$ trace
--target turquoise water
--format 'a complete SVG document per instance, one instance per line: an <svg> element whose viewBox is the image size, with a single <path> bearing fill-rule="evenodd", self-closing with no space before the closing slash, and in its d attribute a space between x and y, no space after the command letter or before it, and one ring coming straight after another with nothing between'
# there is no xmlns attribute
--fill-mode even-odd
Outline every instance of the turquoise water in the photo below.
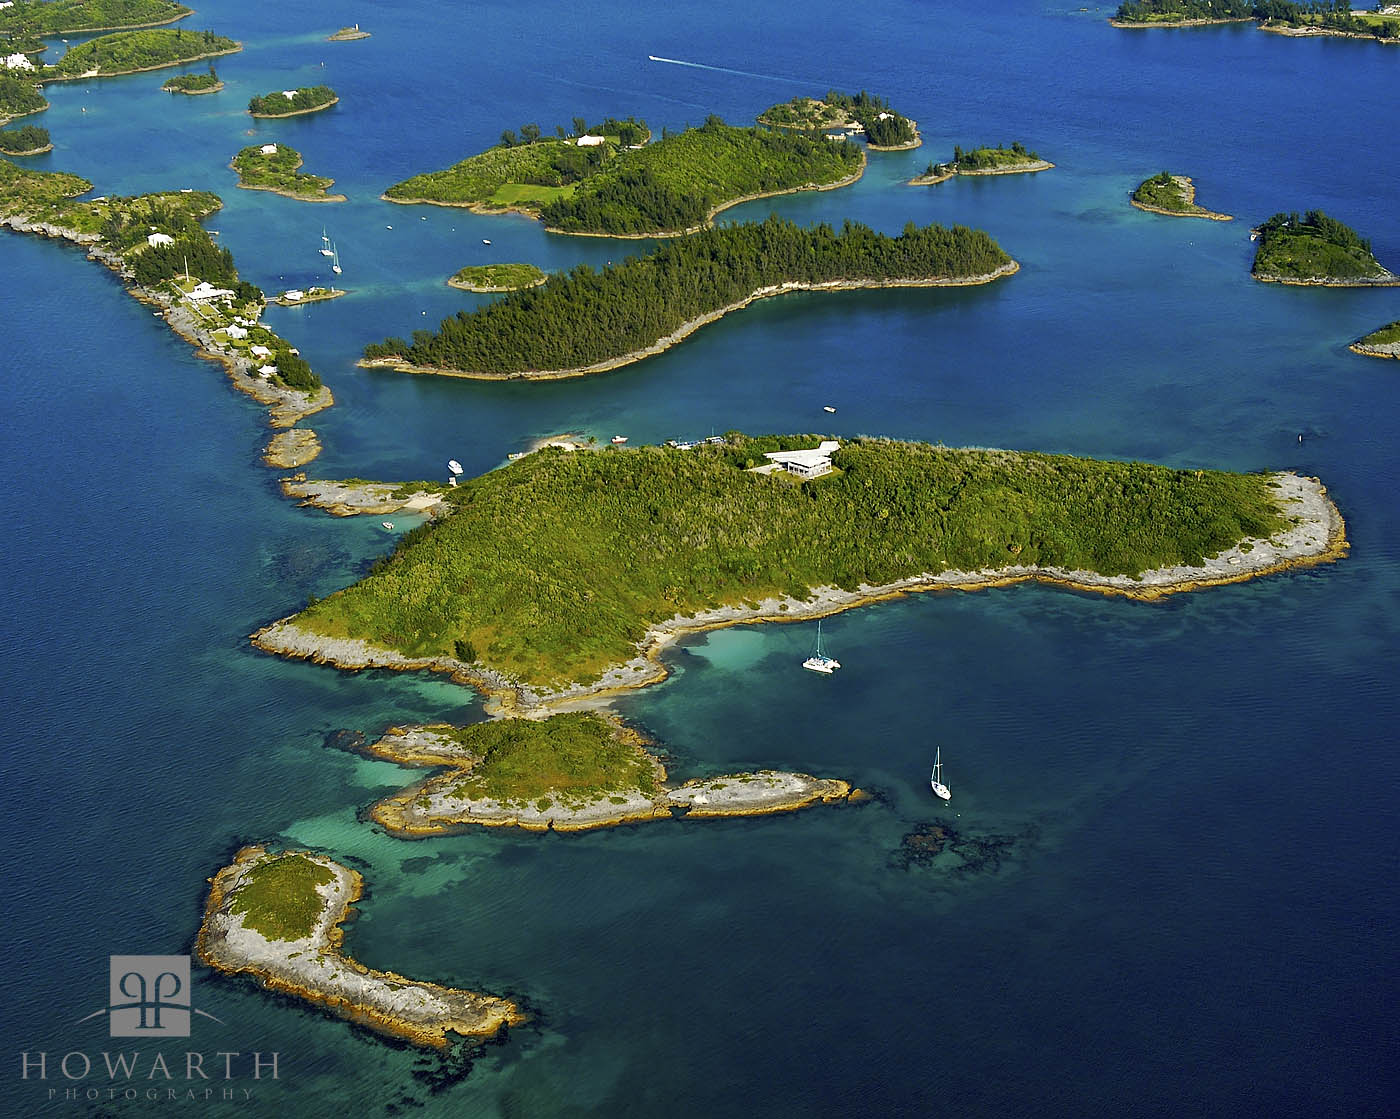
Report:
<svg viewBox="0 0 1400 1119"><path fill-rule="evenodd" d="M1246 469L1296 468L1323 478L1347 517L1354 553L1336 566L1147 605L1032 587L912 597L833 618L824 637L846 667L831 680L798 671L812 627L772 625L714 633L674 651L672 679L620 705L665 742L678 777L769 764L843 776L876 793L872 803L769 820L657 825L575 837L482 834L406 844L358 822L357 813L409 775L326 745L331 731L481 716L473 695L436 679L289 664L252 651L246 633L354 579L391 543L376 521L338 520L287 504L263 465L264 415L76 249L12 234L0 238L0 315L6 346L3 466L12 504L3 595L7 881L0 946L13 969L0 1020L13 1051L0 1113L149 1114L157 1103L57 1101L18 1077L16 1051L114 1047L84 1016L102 1003L108 955L187 952L208 878L245 841L309 844L362 869L369 887L346 947L368 965L520 998L533 1021L473 1055L422 1055L241 983L197 976L197 1002L226 1023L196 1025L197 1048L281 1051L283 1077L248 1103L207 1108L248 1115L1099 1114L1385 1115L1396 1108L1396 750L1400 538L1397 367L1348 354L1347 341L1400 313L1398 292L1283 289L1249 282L1247 227L1277 209L1321 208L1370 235L1381 262L1400 267L1393 121L1382 111L1400 76L1400 52L1365 43L1290 40L1238 28L1127 35L1074 6L747 4L429 6L206 3L192 19L248 44L216 65L229 88L208 98L170 98L159 73L51 89L54 153L24 162L88 175L98 193L204 186L226 199L213 225L249 279L268 286L316 281L321 226L337 239L352 294L331 304L268 313L336 392L337 406L310 421L326 443L318 474L434 478L448 456L484 470L537 436L569 429L642 441L728 430L831 430ZM634 112L655 126L750 118L773 101L834 86L875 90L921 122L924 148L877 156L854 188L736 207L725 219L963 223L990 230L1024 268L983 290L793 296L748 308L660 357L602 377L535 387L414 379L352 365L365 342L419 328L478 300L441 282L463 264L518 258L552 269L619 258L637 244L546 236L535 222L379 202L389 182L481 149L507 127ZM351 200L319 207L234 188L227 162L251 131L295 146ZM1019 139L1058 165L1046 174L909 189L902 182L954 145ZM1127 207L1131 186L1162 166L1194 175L1203 205L1239 215L1235 223L1170 222ZM324 115L255 124L241 111L253 93L325 80L343 99ZM932 863L904 865L901 837L938 820L961 838ZM934 744L942 744L952 810L933 807L924 784ZM375 37L340 45L321 37L358 18ZM649 53L722 69L648 63Z"/></svg>

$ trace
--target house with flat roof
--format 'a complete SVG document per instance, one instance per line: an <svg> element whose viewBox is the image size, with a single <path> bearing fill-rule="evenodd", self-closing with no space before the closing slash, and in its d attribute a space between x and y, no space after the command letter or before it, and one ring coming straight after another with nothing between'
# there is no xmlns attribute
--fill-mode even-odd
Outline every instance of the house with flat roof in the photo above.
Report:
<svg viewBox="0 0 1400 1119"><path fill-rule="evenodd" d="M819 478L832 470L831 455L840 448L840 442L833 440L824 440L815 448L764 453L764 457L769 460L769 465L754 468L757 472L770 473L783 470L805 479Z"/></svg>

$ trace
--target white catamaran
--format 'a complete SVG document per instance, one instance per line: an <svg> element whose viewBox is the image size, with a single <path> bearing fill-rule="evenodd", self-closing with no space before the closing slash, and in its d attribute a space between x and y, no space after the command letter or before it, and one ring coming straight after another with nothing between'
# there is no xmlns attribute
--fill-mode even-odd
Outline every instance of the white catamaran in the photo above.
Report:
<svg viewBox="0 0 1400 1119"><path fill-rule="evenodd" d="M821 630L822 623L819 618L815 653L802 662L802 667L809 670L825 674L832 674L841 667L840 662L834 658L827 655L823 652Z"/></svg>
<svg viewBox="0 0 1400 1119"><path fill-rule="evenodd" d="M951 797L950 789L942 783L941 774L941 748L937 748L936 753L936 761L931 777L931 788L934 794L945 801L949 801Z"/></svg>

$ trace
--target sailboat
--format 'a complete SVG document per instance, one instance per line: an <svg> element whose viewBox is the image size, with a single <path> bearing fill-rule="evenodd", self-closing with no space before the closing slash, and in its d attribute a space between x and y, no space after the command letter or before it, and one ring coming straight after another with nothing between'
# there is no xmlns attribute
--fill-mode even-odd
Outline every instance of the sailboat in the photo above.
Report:
<svg viewBox="0 0 1400 1119"><path fill-rule="evenodd" d="M951 793L948 787L941 781L941 747L936 752L936 759L931 778L931 788L934 794L945 801L950 801Z"/></svg>
<svg viewBox="0 0 1400 1119"><path fill-rule="evenodd" d="M332 272L338 275L342 273L342 270L338 253L332 242L331 252L332 266Z"/></svg>
<svg viewBox="0 0 1400 1119"><path fill-rule="evenodd" d="M322 241L322 246L319 251L321 256L328 257L334 257L334 252L331 243L323 226Z"/></svg>
<svg viewBox="0 0 1400 1119"><path fill-rule="evenodd" d="M822 623L819 618L815 653L802 662L802 667L809 670L825 674L832 674L841 667L840 662L834 658L827 655L823 652L821 631Z"/></svg>

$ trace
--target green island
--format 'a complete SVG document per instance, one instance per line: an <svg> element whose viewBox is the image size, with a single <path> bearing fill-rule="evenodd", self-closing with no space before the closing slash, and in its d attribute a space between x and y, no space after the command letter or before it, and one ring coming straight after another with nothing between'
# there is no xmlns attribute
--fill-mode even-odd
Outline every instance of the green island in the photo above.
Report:
<svg viewBox="0 0 1400 1119"><path fill-rule="evenodd" d="M1387 286L1400 284L1400 279L1380 265L1372 254L1370 241L1361 237L1349 227L1317 210L1311 210L1301 217L1296 213L1276 213L1256 229L1258 245L1251 273L1257 280L1287 284L1338 286Z"/></svg>
<svg viewBox="0 0 1400 1119"><path fill-rule="evenodd" d="M1121 28L1177 27L1255 21L1262 30L1290 35L1321 35L1389 41L1400 40L1400 13L1377 5L1377 10L1369 12L1351 9L1351 0L1310 0L1306 3L1297 3L1292 0L1128 0L1120 5L1110 23Z"/></svg>
<svg viewBox="0 0 1400 1119"><path fill-rule="evenodd" d="M335 299L347 294L346 290L332 287L311 286L303 289L289 289L276 296L272 301L280 306L289 307L298 306Z"/></svg>
<svg viewBox="0 0 1400 1119"><path fill-rule="evenodd" d="M343 27L327 37L328 41L335 42L352 41L364 39L371 37L369 32L361 30L358 23L345 27Z"/></svg>
<svg viewBox="0 0 1400 1119"><path fill-rule="evenodd" d="M369 811L370 818L396 837L413 838L474 826L517 827L527 830L577 831L652 820L764 815L846 800L853 795L848 782L769 770L696 779L680 785L667 785L664 765L647 749L649 741L610 715L589 711L556 713L543 718L501 718L465 726L436 725L392 728L363 752L404 766L432 767L441 771L408 789L380 800Z"/></svg>
<svg viewBox="0 0 1400 1119"><path fill-rule="evenodd" d="M1195 185L1189 177L1176 175L1164 171L1143 181L1134 191L1130 200L1133 206L1145 211L1173 216L1206 218L1211 220L1226 221L1233 220L1230 215L1213 212L1195 204Z"/></svg>
<svg viewBox="0 0 1400 1119"><path fill-rule="evenodd" d="M547 274L535 265L521 262L504 263L463 267L447 281L449 286L476 293L499 293L537 286L546 282Z"/></svg>
<svg viewBox="0 0 1400 1119"><path fill-rule="evenodd" d="M20 0L0 12L0 34L57 35L155 27L175 22L191 14L192 9L168 0Z"/></svg>
<svg viewBox="0 0 1400 1119"><path fill-rule="evenodd" d="M225 974L247 976L268 990L301 998L332 1013L379 1032L425 1046L446 1047L451 1033L473 1039L488 1038L526 1019L514 1002L365 967L342 952L343 924L364 889L359 873L322 855L304 851L273 852L262 846L243 847L213 878L195 948L199 961Z"/></svg>
<svg viewBox="0 0 1400 1119"><path fill-rule="evenodd" d="M50 134L46 128L31 125L27 125L17 129L0 130L0 153L8 155L35 155L51 150Z"/></svg>
<svg viewBox="0 0 1400 1119"><path fill-rule="evenodd" d="M35 79L31 77L21 77L10 71L0 70L0 125L4 125L16 118L42 111L49 107L49 103L42 93Z"/></svg>
<svg viewBox="0 0 1400 1119"><path fill-rule="evenodd" d="M1353 342L1349 347L1354 352L1368 356L1395 359L1400 359L1400 319L1388 324Z"/></svg>
<svg viewBox="0 0 1400 1119"><path fill-rule="evenodd" d="M224 88L224 84L218 77L212 63L207 73L199 74L185 74L177 75L166 80L161 87L166 92L190 95L198 95L214 93Z"/></svg>
<svg viewBox="0 0 1400 1119"><path fill-rule="evenodd" d="M104 35L73 46L54 66L45 67L38 77L43 82L74 80L87 78L117 76L159 69L240 51L243 47L237 42L209 31L184 31L184 29L159 29L120 32Z"/></svg>
<svg viewBox="0 0 1400 1119"><path fill-rule="evenodd" d="M273 119L307 114L324 110L338 103L339 98L329 86L320 85L312 87L300 87L293 90L275 91L251 98L249 102L249 113L256 118Z"/></svg>
<svg viewBox="0 0 1400 1119"><path fill-rule="evenodd" d="M1114 26L1134 28L1162 26L1195 26L1219 23L1248 21L1254 19L1254 0L1124 0L1110 21Z"/></svg>
<svg viewBox="0 0 1400 1119"><path fill-rule="evenodd" d="M1035 151L1028 151L1018 140L1009 147L987 147L965 150L955 145L953 161L945 163L929 163L924 172L909 181L909 185L935 185L958 175L970 176L1033 173L1053 168L1054 164L1040 158Z"/></svg>
<svg viewBox="0 0 1400 1119"><path fill-rule="evenodd" d="M809 480L773 468L766 455L817 446L818 435L752 438L733 432L722 441L695 446L538 452L452 488L444 500L456 510L410 532L363 579L253 636L265 650L353 667L433 668L456 673L493 694L527 706L592 691L640 686L664 675L651 658L678 633L750 621L820 616L908 590L983 586L1032 579L1145 598L1337 558L1346 548L1341 518L1315 479L1191 470L1024 452L964 449L869 438L821 445L831 469Z"/></svg>
<svg viewBox="0 0 1400 1119"><path fill-rule="evenodd" d="M283 143L247 146L235 155L229 166L239 174L238 186L244 189L269 191L294 199L315 202L337 202L347 200L345 195L327 193L334 182L332 178L300 172L303 160L299 152Z"/></svg>
<svg viewBox="0 0 1400 1119"><path fill-rule="evenodd" d="M498 301L443 321L437 334L416 330L412 343L396 337L367 347L361 364L480 378L552 378L604 371L660 352L707 323L756 299L799 290L835 290L872 287L977 284L1010 274L1017 266L987 234L962 227L908 226L897 238L878 234L864 226L846 223L839 233L826 224L807 229L772 216L762 223L717 227L661 244L649 253L597 271L584 264L537 287L508 294Z"/></svg>
<svg viewBox="0 0 1400 1119"><path fill-rule="evenodd" d="M830 89L823 99L797 97L769 108L756 119L758 124L783 130L824 131L835 129L864 133L871 150L902 150L918 147L921 142L915 122L894 111L885 100L864 91L853 95Z"/></svg>

